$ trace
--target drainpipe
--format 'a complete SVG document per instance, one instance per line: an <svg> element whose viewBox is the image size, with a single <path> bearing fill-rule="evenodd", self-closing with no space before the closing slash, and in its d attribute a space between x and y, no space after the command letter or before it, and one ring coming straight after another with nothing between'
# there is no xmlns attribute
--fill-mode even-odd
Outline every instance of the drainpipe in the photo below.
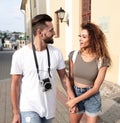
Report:
<svg viewBox="0 0 120 123"><path fill-rule="evenodd" d="M32 0L30 0L30 34L31 32L30 38L33 44L33 38L32 25L32 16L33 18L32 13Z"/></svg>

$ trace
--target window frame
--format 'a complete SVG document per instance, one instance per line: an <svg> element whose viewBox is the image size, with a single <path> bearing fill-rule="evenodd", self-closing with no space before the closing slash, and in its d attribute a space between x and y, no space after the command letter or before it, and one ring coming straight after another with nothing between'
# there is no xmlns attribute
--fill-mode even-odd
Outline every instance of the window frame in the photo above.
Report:
<svg viewBox="0 0 120 123"><path fill-rule="evenodd" d="M89 22L91 22L91 0L82 0L82 23Z"/></svg>

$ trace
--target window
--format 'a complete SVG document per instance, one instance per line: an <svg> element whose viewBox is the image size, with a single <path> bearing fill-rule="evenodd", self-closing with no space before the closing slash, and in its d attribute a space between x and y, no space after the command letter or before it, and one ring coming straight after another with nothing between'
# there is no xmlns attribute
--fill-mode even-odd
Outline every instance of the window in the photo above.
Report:
<svg viewBox="0 0 120 123"><path fill-rule="evenodd" d="M85 22L90 22L91 20L91 0L82 0L82 23Z"/></svg>

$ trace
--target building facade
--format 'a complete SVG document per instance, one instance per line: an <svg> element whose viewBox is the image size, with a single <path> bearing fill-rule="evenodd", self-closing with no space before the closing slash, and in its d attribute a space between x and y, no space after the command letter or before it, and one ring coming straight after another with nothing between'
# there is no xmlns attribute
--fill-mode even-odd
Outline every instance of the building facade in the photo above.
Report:
<svg viewBox="0 0 120 123"><path fill-rule="evenodd" d="M26 28L26 33L30 38L32 34L31 27L31 18L38 14L42 13L46 13L50 15L53 19L53 23L55 28L56 33L55 37L55 41L54 45L60 49L62 51L64 59L67 60L69 52L76 49L79 49L79 38L78 36L80 32L80 24L84 21L90 21L95 23L99 25L104 32L107 38L108 49L109 49L112 60L112 65L108 71L105 80L110 81L116 83L120 85L120 53L119 55L120 49L119 35L120 21L120 16L117 14L120 8L119 5L120 5L120 1L118 0L115 1L111 0L99 0L101 1L93 0L58 0L22 0L21 7L25 12ZM69 25L65 22L60 22L57 17L56 12L61 6L65 11L65 17L63 21L69 20ZM114 9L111 8L115 7L114 8Z"/></svg>

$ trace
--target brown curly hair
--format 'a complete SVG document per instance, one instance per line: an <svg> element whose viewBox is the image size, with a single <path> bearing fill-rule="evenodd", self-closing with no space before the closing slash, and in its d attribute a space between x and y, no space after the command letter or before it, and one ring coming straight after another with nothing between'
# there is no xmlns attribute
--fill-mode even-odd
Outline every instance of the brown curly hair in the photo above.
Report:
<svg viewBox="0 0 120 123"><path fill-rule="evenodd" d="M99 26L93 23L89 22L87 23L82 23L81 26L82 29L86 29L88 31L89 37L89 46L86 48L89 48L92 53L96 53L96 55L98 59L100 58L104 59L105 58L107 58L111 64L111 60L107 47L106 39L105 35L99 27Z"/></svg>

